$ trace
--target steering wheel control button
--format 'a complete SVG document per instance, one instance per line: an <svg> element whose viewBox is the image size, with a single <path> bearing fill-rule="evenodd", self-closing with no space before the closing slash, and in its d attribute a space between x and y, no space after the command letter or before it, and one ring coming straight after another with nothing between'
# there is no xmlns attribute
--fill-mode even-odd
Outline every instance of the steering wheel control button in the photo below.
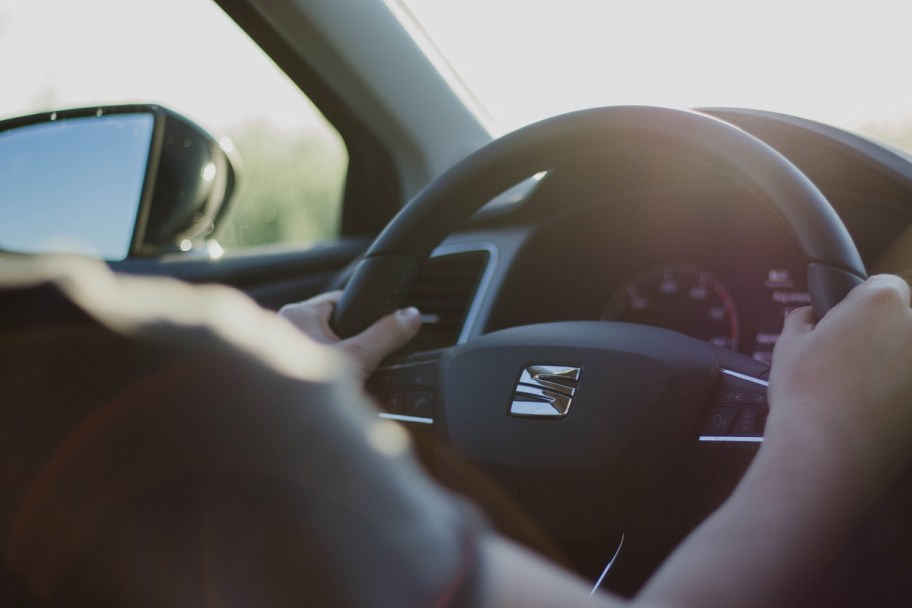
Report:
<svg viewBox="0 0 912 608"><path fill-rule="evenodd" d="M405 413L410 416L429 418L433 418L434 412L434 393L426 390L408 390L406 393L406 404Z"/></svg>
<svg viewBox="0 0 912 608"><path fill-rule="evenodd" d="M716 406L711 409L703 427L703 435L708 436L722 436L726 435L738 412L738 408L733 406Z"/></svg>
<svg viewBox="0 0 912 608"><path fill-rule="evenodd" d="M714 402L738 405L767 406L767 402L765 382L761 384L750 382L741 378L727 376L723 376L721 381L716 390Z"/></svg>
<svg viewBox="0 0 912 608"><path fill-rule="evenodd" d="M732 431L732 435L743 436L751 436L756 435L755 428L755 424L757 416L757 408L743 408L740 412L740 414Z"/></svg>
<svg viewBox="0 0 912 608"><path fill-rule="evenodd" d="M510 410L510 416L525 417L562 418L569 412L581 373L581 368L574 367L543 365L533 365L524 369L514 392Z"/></svg>
<svg viewBox="0 0 912 608"><path fill-rule="evenodd" d="M385 386L391 386L394 382L394 375L392 371L388 370L381 370L374 373L369 380L370 385Z"/></svg>
<svg viewBox="0 0 912 608"><path fill-rule="evenodd" d="M406 400L404 391L398 389L394 389L387 392L385 398L382 400L383 404L388 411L392 413L405 413L406 407Z"/></svg>
<svg viewBox="0 0 912 608"><path fill-rule="evenodd" d="M765 424L769 413L769 407L763 408L754 408L756 411L756 415L754 425L754 434L758 436L763 436L765 428Z"/></svg>
<svg viewBox="0 0 912 608"><path fill-rule="evenodd" d="M715 390L710 408L704 421L699 440L703 442L762 442L763 432L768 411L767 381L724 369L720 373L720 381Z"/></svg>
<svg viewBox="0 0 912 608"><path fill-rule="evenodd" d="M436 363L425 363L405 366L396 371L397 383L402 385L419 387L432 388L436 386Z"/></svg>
<svg viewBox="0 0 912 608"><path fill-rule="evenodd" d="M719 403L728 403L738 405L758 405L763 406L767 405L766 394L765 390L747 389L726 386L721 388L715 401Z"/></svg>
<svg viewBox="0 0 912 608"><path fill-rule="evenodd" d="M370 376L367 382L367 389L379 402L383 411L380 416L404 422L413 422L432 425L436 396L435 389L437 382L437 361L421 361L420 362L389 365L378 370Z"/></svg>

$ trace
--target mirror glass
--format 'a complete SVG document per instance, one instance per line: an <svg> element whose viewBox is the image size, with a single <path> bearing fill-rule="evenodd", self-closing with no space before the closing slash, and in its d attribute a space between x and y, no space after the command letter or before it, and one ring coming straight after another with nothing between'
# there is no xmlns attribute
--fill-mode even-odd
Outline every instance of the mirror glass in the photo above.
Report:
<svg viewBox="0 0 912 608"><path fill-rule="evenodd" d="M0 133L0 250L27 253L81 253L109 260L122 260L128 255L142 195L154 124L153 114L113 114L109 115L69 118L18 127Z"/></svg>

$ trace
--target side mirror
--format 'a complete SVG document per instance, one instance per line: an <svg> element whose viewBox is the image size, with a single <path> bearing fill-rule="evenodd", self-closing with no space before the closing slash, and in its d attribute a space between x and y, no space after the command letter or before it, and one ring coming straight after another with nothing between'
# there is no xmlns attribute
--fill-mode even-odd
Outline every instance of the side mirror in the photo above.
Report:
<svg viewBox="0 0 912 608"><path fill-rule="evenodd" d="M0 121L0 250L25 253L74 252L94 255L110 261L188 250L203 245L234 191L236 180L232 146L221 144L195 123L172 111L153 105L128 105L59 111Z"/></svg>

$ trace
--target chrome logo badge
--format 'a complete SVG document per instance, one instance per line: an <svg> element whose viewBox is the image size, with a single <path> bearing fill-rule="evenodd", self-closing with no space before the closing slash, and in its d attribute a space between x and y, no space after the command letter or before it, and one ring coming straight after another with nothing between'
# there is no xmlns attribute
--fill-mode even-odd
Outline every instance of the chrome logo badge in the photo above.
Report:
<svg viewBox="0 0 912 608"><path fill-rule="evenodd" d="M567 415L581 374L581 368L561 366L535 365L526 368L522 373L514 393L509 415L521 417L539 417L560 418Z"/></svg>

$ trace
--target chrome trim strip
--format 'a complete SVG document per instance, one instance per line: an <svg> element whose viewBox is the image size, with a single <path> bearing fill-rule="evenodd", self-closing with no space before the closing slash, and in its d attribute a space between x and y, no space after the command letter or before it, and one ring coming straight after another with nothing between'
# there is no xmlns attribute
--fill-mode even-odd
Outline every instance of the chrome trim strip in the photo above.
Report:
<svg viewBox="0 0 912 608"><path fill-rule="evenodd" d="M555 394L540 400L531 395L517 393L511 402L510 415L517 417L536 417L559 418L566 416L571 404L571 398Z"/></svg>
<svg viewBox="0 0 912 608"><path fill-rule="evenodd" d="M753 443L761 443L764 441L764 437L741 436L700 436L698 441L705 442L730 442Z"/></svg>
<svg viewBox="0 0 912 608"><path fill-rule="evenodd" d="M571 396L575 395L576 385L581 375L581 368L572 367L539 365L526 368L522 373L519 381L520 385L542 387Z"/></svg>
<svg viewBox="0 0 912 608"><path fill-rule="evenodd" d="M594 595L599 588L606 576L613 566L620 552L625 540L625 534L622 532L619 543L613 555L597 580L590 593L590 597Z"/></svg>
<svg viewBox="0 0 912 608"><path fill-rule="evenodd" d="M575 393L571 392L565 392L548 388L538 387L520 383L515 390L515 396L523 401L530 401L542 403L549 403L563 401L569 402ZM562 410L566 408L559 408Z"/></svg>
<svg viewBox="0 0 912 608"><path fill-rule="evenodd" d="M719 369L720 373L727 375L756 384L766 387L768 387L769 382L757 378L722 368Z"/></svg>
<svg viewBox="0 0 912 608"><path fill-rule="evenodd" d="M375 370L374 374L390 370L394 370L405 369L411 367L433 364L437 365L438 359L429 358L416 361L409 361L409 362L385 365Z"/></svg>
<svg viewBox="0 0 912 608"><path fill-rule="evenodd" d="M382 412L378 415L384 419L397 421L400 422L424 424L432 425L434 421L431 418L419 417L396 414Z"/></svg>
<svg viewBox="0 0 912 608"><path fill-rule="evenodd" d="M464 244L444 245L435 249L431 257L435 257L461 253L467 253L481 251L486 251L489 255L488 259L472 301L467 312L461 331L457 340L457 344L464 344L472 335L472 331L480 313L482 304L491 285L498 257L498 251L495 245L488 243L477 243L475 244Z"/></svg>

